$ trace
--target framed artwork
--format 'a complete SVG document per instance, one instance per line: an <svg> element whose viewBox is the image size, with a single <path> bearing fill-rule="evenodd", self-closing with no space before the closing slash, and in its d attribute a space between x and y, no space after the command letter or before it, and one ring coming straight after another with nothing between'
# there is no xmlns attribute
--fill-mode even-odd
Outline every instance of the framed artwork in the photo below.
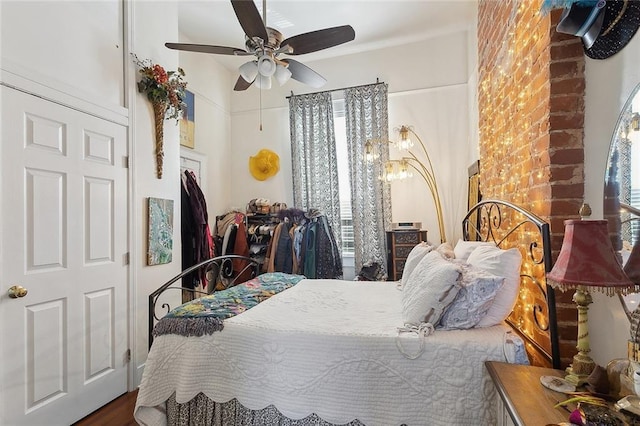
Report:
<svg viewBox="0 0 640 426"><path fill-rule="evenodd" d="M180 145L193 149L195 146L195 98L193 93L187 90L185 92L185 101L186 107L183 112L183 116L180 122Z"/></svg>
<svg viewBox="0 0 640 426"><path fill-rule="evenodd" d="M156 265L170 263L172 259L173 231L173 200L148 197L148 242L147 265Z"/></svg>
<svg viewBox="0 0 640 426"><path fill-rule="evenodd" d="M478 160L468 167L468 211L482 199L480 191L480 177L479 160ZM469 240L476 240L477 236L474 229L469 229ZM475 212L476 218L471 217L469 221L470 223L474 223L479 226L477 214Z"/></svg>

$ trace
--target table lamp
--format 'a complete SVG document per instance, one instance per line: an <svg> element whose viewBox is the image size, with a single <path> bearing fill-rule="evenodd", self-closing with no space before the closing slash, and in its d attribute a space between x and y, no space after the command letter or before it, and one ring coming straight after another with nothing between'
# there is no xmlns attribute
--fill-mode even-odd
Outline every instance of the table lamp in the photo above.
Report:
<svg viewBox="0 0 640 426"><path fill-rule="evenodd" d="M609 237L606 220L566 220L564 239L558 258L553 268L547 275L547 283L553 287L562 290L575 289L573 300L577 305L578 314L577 347L578 352L573 358L573 362L567 370L567 381L577 386L586 383L588 377L595 367L595 363L589 355L590 351L588 329L588 305L592 303L591 291L599 291L611 296L615 294L625 294L633 289L634 285L625 274L618 262Z"/></svg>

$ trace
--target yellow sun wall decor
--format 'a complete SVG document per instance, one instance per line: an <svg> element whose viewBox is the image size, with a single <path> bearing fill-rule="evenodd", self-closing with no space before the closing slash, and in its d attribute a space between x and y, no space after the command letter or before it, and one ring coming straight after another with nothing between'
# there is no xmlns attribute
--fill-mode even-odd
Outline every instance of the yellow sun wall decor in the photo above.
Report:
<svg viewBox="0 0 640 426"><path fill-rule="evenodd" d="M279 162L279 156L274 152L268 149L261 149L256 155L249 158L249 171L256 180L263 181L274 176L278 173L280 167Z"/></svg>

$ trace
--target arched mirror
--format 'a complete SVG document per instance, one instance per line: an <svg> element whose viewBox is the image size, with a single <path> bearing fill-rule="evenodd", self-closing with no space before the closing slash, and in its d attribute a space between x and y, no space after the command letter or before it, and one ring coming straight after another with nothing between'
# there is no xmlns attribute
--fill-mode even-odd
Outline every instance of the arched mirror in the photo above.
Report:
<svg viewBox="0 0 640 426"><path fill-rule="evenodd" d="M640 285L640 109L640 83L632 92L619 117L613 136L609 153L605 178L604 203L604 218L608 220L611 241L625 272L636 285ZM635 293L627 296L621 296L621 300L626 313L629 318L640 302L640 293Z"/></svg>

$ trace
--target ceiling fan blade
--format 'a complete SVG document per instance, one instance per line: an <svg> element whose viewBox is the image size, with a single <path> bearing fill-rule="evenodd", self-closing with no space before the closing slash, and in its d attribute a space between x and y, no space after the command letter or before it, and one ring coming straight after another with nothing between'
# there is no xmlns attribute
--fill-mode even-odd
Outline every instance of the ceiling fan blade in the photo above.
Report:
<svg viewBox="0 0 640 426"><path fill-rule="evenodd" d="M292 59L283 59L283 63L284 62L288 63L288 68L291 73L291 78L292 78L300 82L315 88L320 88L326 83L326 79L312 69L301 63Z"/></svg>
<svg viewBox="0 0 640 426"><path fill-rule="evenodd" d="M354 40L355 36L355 30L349 25L328 28L301 34L293 36L281 42L281 46L289 45L294 50L289 55L297 55L309 53L332 47Z"/></svg>
<svg viewBox="0 0 640 426"><path fill-rule="evenodd" d="M249 38L258 37L267 43L268 39L268 35L263 21L255 4L252 0L231 0L231 2L238 20L243 30Z"/></svg>
<svg viewBox="0 0 640 426"><path fill-rule="evenodd" d="M253 82L248 82L241 76L239 76L234 87L234 91L243 91L247 89L251 86Z"/></svg>
<svg viewBox="0 0 640 426"><path fill-rule="evenodd" d="M230 47L209 45L196 44L174 43L165 43L166 47L171 49L185 51L215 54L242 56L250 55L252 54L242 49Z"/></svg>

